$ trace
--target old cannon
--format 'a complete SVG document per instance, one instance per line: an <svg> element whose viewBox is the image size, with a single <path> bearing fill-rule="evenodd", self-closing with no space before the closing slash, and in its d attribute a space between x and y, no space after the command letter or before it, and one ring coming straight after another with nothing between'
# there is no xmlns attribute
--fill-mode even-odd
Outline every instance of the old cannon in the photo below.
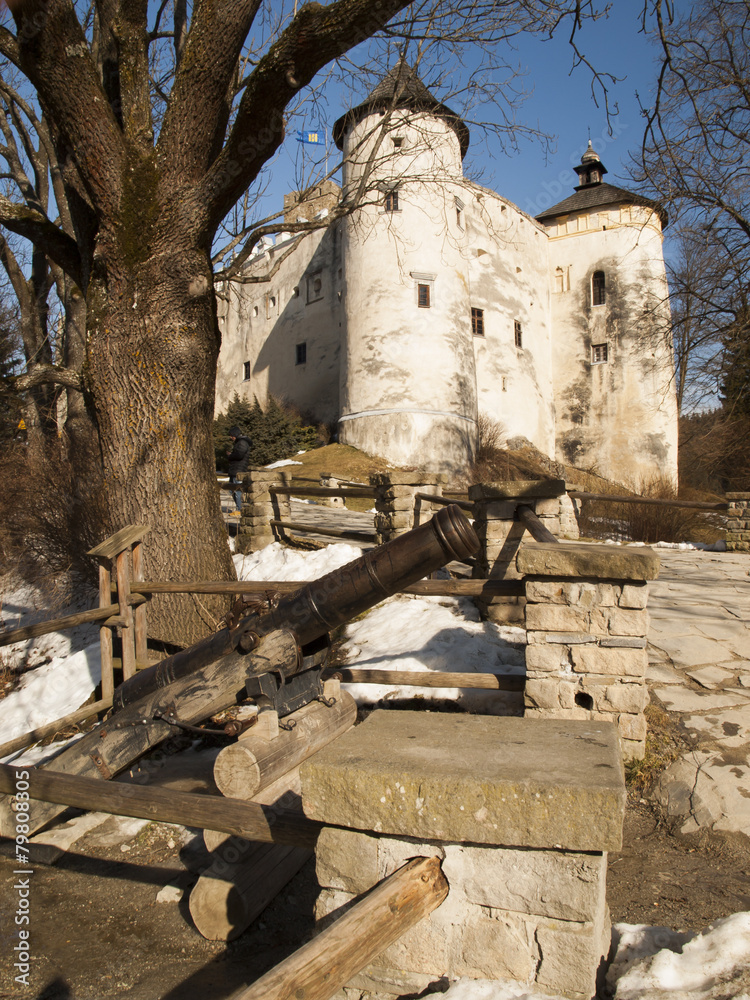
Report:
<svg viewBox="0 0 750 1000"><path fill-rule="evenodd" d="M470 522L456 505L442 508L429 522L381 546L259 611L137 674L117 689L111 717L52 760L46 770L107 779L115 776L175 731L175 727L190 727L247 698L264 699L283 716L321 695L319 646L333 628L349 620L453 560L463 560L477 550L479 542ZM54 803L37 803L32 824L37 830L64 809ZM12 812L0 809L0 833L12 824Z"/></svg>

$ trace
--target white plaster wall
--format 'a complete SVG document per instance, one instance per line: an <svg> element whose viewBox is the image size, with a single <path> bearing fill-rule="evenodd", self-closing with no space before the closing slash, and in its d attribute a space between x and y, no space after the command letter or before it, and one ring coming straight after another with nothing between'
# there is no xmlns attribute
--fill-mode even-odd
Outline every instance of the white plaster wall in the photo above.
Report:
<svg viewBox="0 0 750 1000"><path fill-rule="evenodd" d="M216 413L224 411L236 392L251 401L255 395L263 406L270 395L289 401L318 421L333 422L338 416L339 359L343 317L341 298L343 283L340 249L340 228L336 226L297 239L297 247L269 282L246 284L236 282L219 289L230 301L219 298L218 312L222 343L218 364ZM268 274L278 256L289 248L289 240L279 239L272 250L251 261L244 273L251 275ZM306 364L296 365L296 345L306 343ZM321 279L320 292L312 291L316 275ZM244 364L250 362L250 379L244 379Z"/></svg>
<svg viewBox="0 0 750 1000"><path fill-rule="evenodd" d="M403 153L390 154L381 174L373 179L398 180L399 210L387 213L381 204L369 204L346 222L344 233L346 345L342 355L340 441L385 457L395 465L420 465L432 471L455 471L466 466L473 454L476 431L476 380L471 330L466 226L457 224L456 197L466 204L463 185L445 177L446 163L461 167L457 137L442 121L418 118L415 128L398 127L397 135L404 138ZM374 141L374 116L369 116L346 135L345 150ZM418 307L417 283L431 285L431 308ZM423 183L440 175L440 182Z"/></svg>
<svg viewBox="0 0 750 1000"><path fill-rule="evenodd" d="M663 257L661 229L658 217L646 207L613 205L559 219L548 225L550 273L553 326L553 353L558 459L635 487L661 475L677 482L677 418L669 327L669 305ZM596 269L606 272L606 303L592 306L591 277ZM607 343L609 359L606 364L591 364L591 345ZM562 268L563 291L559 291L557 268Z"/></svg>
<svg viewBox="0 0 750 1000"><path fill-rule="evenodd" d="M479 410L500 423L507 437L524 436L550 458L555 454L555 419L552 384L547 235L543 227L512 204L485 189L474 187L469 219L471 250L470 264L471 306L484 309L485 337L473 337L476 362ZM522 348L515 346L515 320L521 322Z"/></svg>

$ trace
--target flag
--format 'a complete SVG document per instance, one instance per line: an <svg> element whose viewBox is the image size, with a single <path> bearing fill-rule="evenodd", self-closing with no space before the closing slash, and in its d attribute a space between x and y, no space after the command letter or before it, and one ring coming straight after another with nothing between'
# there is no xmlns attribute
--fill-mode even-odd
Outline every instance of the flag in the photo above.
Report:
<svg viewBox="0 0 750 1000"><path fill-rule="evenodd" d="M297 131L297 141L306 144L322 144L322 140L318 132Z"/></svg>

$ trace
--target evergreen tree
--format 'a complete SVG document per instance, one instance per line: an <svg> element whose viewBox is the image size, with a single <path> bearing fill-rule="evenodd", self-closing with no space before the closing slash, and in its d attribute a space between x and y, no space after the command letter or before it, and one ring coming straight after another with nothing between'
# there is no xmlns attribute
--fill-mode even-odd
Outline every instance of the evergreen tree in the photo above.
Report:
<svg viewBox="0 0 750 1000"><path fill-rule="evenodd" d="M228 468L226 453L231 444L228 432L231 427L236 425L251 442L250 465L265 465L291 457L301 450L308 450L320 444L316 428L303 423L300 415L271 396L264 411L255 397L252 404L235 394L225 413L218 415L214 422L214 441L217 469L225 472Z"/></svg>
<svg viewBox="0 0 750 1000"><path fill-rule="evenodd" d="M750 418L750 313L743 309L738 315L724 341L722 369L722 379L720 389L721 400L726 414L730 419Z"/></svg>

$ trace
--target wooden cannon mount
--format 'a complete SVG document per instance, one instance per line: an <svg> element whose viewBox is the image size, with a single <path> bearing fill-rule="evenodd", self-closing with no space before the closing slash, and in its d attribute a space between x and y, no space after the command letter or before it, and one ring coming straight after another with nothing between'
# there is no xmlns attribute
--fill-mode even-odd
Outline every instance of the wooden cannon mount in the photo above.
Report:
<svg viewBox="0 0 750 1000"><path fill-rule="evenodd" d="M228 939L241 933L311 855L320 825L302 816L297 765L354 725L357 707L350 695L341 691L338 679L323 679L329 631L451 561L464 559L478 549L478 540L465 516L456 506L443 508L431 521L240 620L195 645L133 675L114 692L112 715L41 768L28 768L29 797L36 800L30 816L29 833L40 829L71 805L200 827L216 861L192 890L191 911L202 934L215 939ZM317 982L305 996L327 998L382 949L442 901L448 889L436 858L405 866L343 919L358 928L356 948L351 947L351 935L335 924L317 939L318 964L308 955L270 974L275 983L257 983L246 997L287 995L279 985L304 972ZM150 786L109 781L122 773L178 729L192 729L219 712L249 698L258 706L257 722L235 742L212 755L212 780L224 799L169 788L169 767L161 775L143 766ZM8 793L0 805L0 833L15 836L14 790L17 769L0 764L0 791ZM325 949L342 948L336 976L331 976Z"/></svg>

